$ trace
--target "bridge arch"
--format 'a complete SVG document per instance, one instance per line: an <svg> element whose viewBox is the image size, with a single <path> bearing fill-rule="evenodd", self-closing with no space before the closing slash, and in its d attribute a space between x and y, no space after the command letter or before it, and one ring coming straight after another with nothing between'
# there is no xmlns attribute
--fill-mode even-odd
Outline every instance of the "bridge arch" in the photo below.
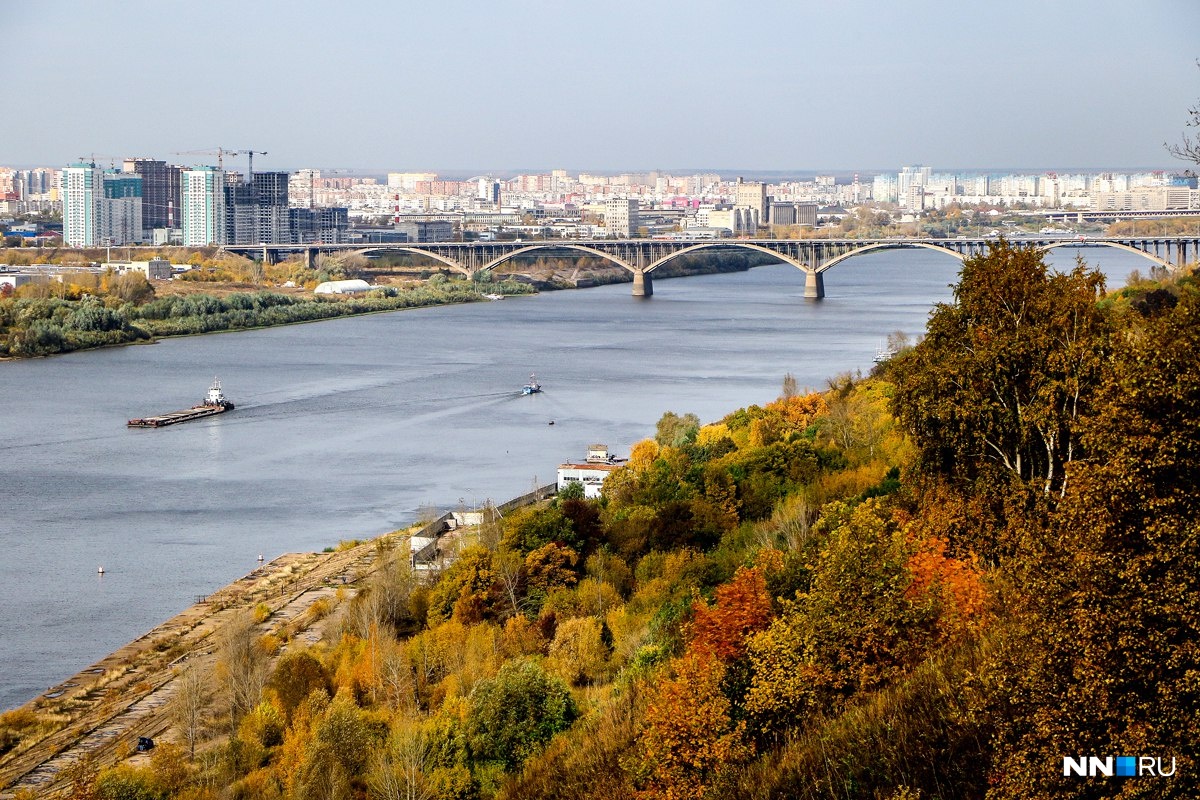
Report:
<svg viewBox="0 0 1200 800"><path fill-rule="evenodd" d="M644 269L644 273L649 273L671 260L683 255L705 249L744 249L762 252L792 265L805 272L812 272L812 268L784 254L763 246L742 241L714 240L693 245L667 255L653 262Z"/></svg>
<svg viewBox="0 0 1200 800"><path fill-rule="evenodd" d="M478 271L487 271L519 255L538 250L556 250L569 249L587 253L611 262L634 274L638 272L637 268L626 261L610 253L583 245L566 242L547 242L533 244L504 254L481 266Z"/></svg>
<svg viewBox="0 0 1200 800"><path fill-rule="evenodd" d="M873 251L891 249L907 249L919 247L950 255L960 261L964 260L966 256L952 249L931 243L916 241L898 241L894 242L885 242L866 245L837 256L823 263L816 271L824 272L839 263L853 257Z"/></svg>
<svg viewBox="0 0 1200 800"><path fill-rule="evenodd" d="M1098 246L1109 247L1124 250L1141 256L1168 270L1172 270L1174 266L1170 263L1134 246L1118 242L1094 240L1066 240L1064 241L1040 245L1039 249L1044 252L1048 252L1053 249L1065 247L1091 247Z"/></svg>
<svg viewBox="0 0 1200 800"><path fill-rule="evenodd" d="M393 244L381 245L354 250L353 252L362 255L375 252L406 252L431 258L448 266L452 269L469 277L473 274L466 266L455 260L431 251L424 249Z"/></svg>

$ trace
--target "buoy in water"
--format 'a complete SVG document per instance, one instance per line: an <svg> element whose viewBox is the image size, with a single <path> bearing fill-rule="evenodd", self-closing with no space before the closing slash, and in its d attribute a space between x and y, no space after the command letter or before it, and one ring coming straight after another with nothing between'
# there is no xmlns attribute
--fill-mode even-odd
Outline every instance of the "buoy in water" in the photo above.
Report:
<svg viewBox="0 0 1200 800"><path fill-rule="evenodd" d="M99 575L103 575L105 572L103 565L99 566L97 571Z"/></svg>

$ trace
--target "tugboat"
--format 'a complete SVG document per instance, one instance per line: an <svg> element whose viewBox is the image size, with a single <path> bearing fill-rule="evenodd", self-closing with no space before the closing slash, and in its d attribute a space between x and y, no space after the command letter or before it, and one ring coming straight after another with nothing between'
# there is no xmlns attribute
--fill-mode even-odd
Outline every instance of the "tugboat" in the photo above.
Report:
<svg viewBox="0 0 1200 800"><path fill-rule="evenodd" d="M535 374L531 374L529 382L522 387L522 395L529 395L542 392L541 385L537 382Z"/></svg>
<svg viewBox="0 0 1200 800"><path fill-rule="evenodd" d="M203 402L187 409L150 417L130 419L127 423L128 427L156 428L219 414L234 409L234 404L226 399L223 394L220 381L214 379Z"/></svg>

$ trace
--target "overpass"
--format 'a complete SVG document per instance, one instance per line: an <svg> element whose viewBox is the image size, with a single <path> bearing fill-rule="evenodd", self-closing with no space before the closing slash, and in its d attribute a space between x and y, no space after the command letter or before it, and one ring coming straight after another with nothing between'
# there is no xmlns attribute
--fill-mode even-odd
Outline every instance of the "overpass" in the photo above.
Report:
<svg viewBox="0 0 1200 800"><path fill-rule="evenodd" d="M289 254L304 253L308 264L318 252L348 252L370 255L385 253L407 253L424 256L468 277L496 268L514 258L546 251L568 251L602 258L632 273L634 297L653 295L652 273L667 262L686 254L707 251L748 251L764 253L800 269L805 275L805 298L824 298L824 272L850 258L874 251L923 248L962 260L983 253L998 240L994 237L944 239L922 238L776 240L772 239L630 240L576 240L344 244L293 244L225 245L222 249L270 263ZM1046 251L1058 248L1105 247L1133 252L1169 271L1195 261L1200 251L1200 236L1120 237L1068 237L1044 236L1015 237L1010 243Z"/></svg>

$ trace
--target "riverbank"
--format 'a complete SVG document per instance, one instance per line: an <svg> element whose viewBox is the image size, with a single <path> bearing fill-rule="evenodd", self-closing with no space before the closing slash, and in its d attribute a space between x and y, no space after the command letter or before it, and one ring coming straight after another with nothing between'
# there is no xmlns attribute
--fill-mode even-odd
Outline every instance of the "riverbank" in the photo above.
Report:
<svg viewBox="0 0 1200 800"><path fill-rule="evenodd" d="M40 797L62 788L61 772L88 755L100 765L126 758L138 736L161 736L171 727L170 701L179 672L184 665L211 666L217 641L226 626L249 609L264 618L260 632L285 642L312 631L335 608L339 589L368 575L378 553L407 540L408 531L398 531L330 553L284 554L207 596L151 630L20 707L0 715L0 744L8 748L0 757L0 798L10 798L17 789L36 791Z"/></svg>
<svg viewBox="0 0 1200 800"><path fill-rule="evenodd" d="M132 748L139 736L177 742L182 734L175 726L172 703L184 670L199 669L208 675L216 665L216 650L226 628L253 612L261 641L276 642L276 658L293 640L313 644L324 638L328 621L338 619L342 608L394 550L420 545L423 551L437 550L439 564L477 530L482 513L446 512L432 521L361 541L352 541L319 553L290 553L279 556L211 594L197 597L195 603L156 627L21 706L0 714L0 800L13 800L19 791L35 792L40 798L66 792L73 767L86 759L91 767L100 768L128 760L146 760ZM547 485L495 507L499 514L552 497L555 485ZM432 560L425 560L419 572L431 576L436 570Z"/></svg>
<svg viewBox="0 0 1200 800"><path fill-rule="evenodd" d="M632 276L622 268L604 264L561 270L550 264L540 267L537 261L515 278L481 284L448 278L442 273L431 273L427 282L403 289L384 284L364 296L320 297L261 290L233 292L167 294L139 304L127 302L117 306L87 292L74 298L26 297L0 299L0 360L35 357L134 344L150 344L165 338L252 330L393 311L482 301L480 285L503 296L558 290L588 288L632 281ZM772 260L763 254L685 255L664 265L653 272L656 280L744 271ZM376 279L391 273L373 270Z"/></svg>
<svg viewBox="0 0 1200 800"><path fill-rule="evenodd" d="M21 297L0 300L0 356L19 357L40 356L140 342L170 336L252 329L403 309L477 302L484 299L471 282L444 282L402 290L384 286L361 296L331 298L317 297L305 298L265 291L217 296L202 294L162 296L138 305L129 302L113 307L106 299L83 293L78 299ZM495 288L502 294L528 294L533 290L519 283L500 284Z"/></svg>

